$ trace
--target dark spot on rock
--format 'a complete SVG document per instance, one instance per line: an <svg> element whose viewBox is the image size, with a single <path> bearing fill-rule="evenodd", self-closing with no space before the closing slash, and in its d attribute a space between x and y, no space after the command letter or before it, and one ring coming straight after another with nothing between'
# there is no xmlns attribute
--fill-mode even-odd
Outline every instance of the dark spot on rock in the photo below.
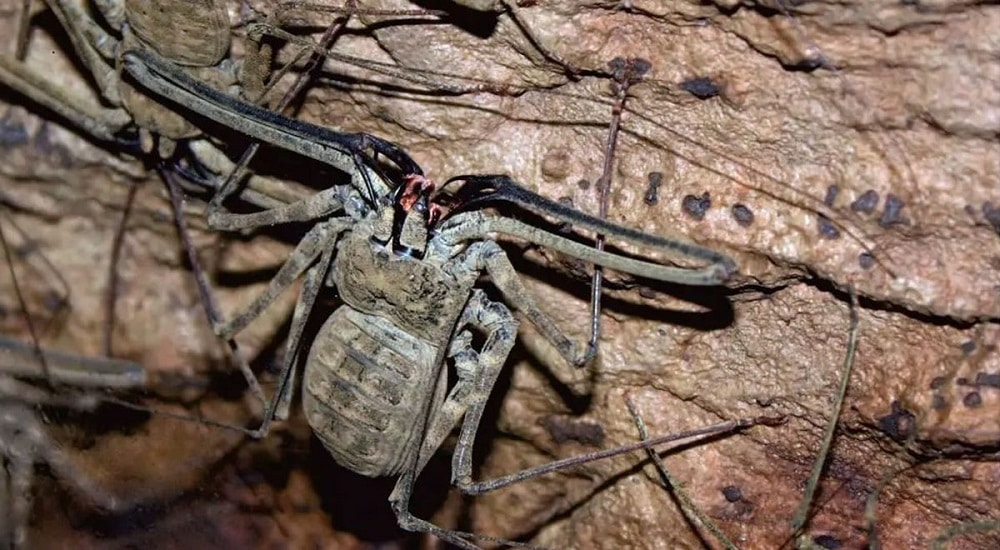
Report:
<svg viewBox="0 0 1000 550"><path fill-rule="evenodd" d="M633 78L637 78L645 76L652 68L652 62L646 59L637 57L630 60L633 74Z"/></svg>
<svg viewBox="0 0 1000 550"><path fill-rule="evenodd" d="M648 174L648 184L646 192L644 196L644 202L648 205L653 205L657 204L659 198L658 195L659 189L662 184L663 178L663 173L654 171Z"/></svg>
<svg viewBox="0 0 1000 550"><path fill-rule="evenodd" d="M68 303L64 295L60 295L57 291L49 290L42 295L42 302L46 310L52 313L57 313L67 307Z"/></svg>
<svg viewBox="0 0 1000 550"><path fill-rule="evenodd" d="M711 206L710 194L706 190L700 197L690 194L683 197L682 202L682 210L690 217L698 221L703 220L707 211Z"/></svg>
<svg viewBox="0 0 1000 550"><path fill-rule="evenodd" d="M12 248L12 253L14 257L20 260L23 260L27 258L31 255L39 252L38 244L35 240L28 238L21 244Z"/></svg>
<svg viewBox="0 0 1000 550"><path fill-rule="evenodd" d="M567 418L555 415L549 415L538 421L548 432L553 441L557 444L562 444L569 441L576 441L583 444L595 447L601 447L605 440L605 433L602 426L597 423Z"/></svg>
<svg viewBox="0 0 1000 550"><path fill-rule="evenodd" d="M907 219L901 215L901 211L905 205L901 198L891 193L887 195L884 207L883 212L879 219L879 225L882 227L888 227L892 225L909 223Z"/></svg>
<svg viewBox="0 0 1000 550"><path fill-rule="evenodd" d="M384 122L392 124L398 124L394 117L392 111L387 108L383 106L377 106L372 110L372 115L376 118Z"/></svg>
<svg viewBox="0 0 1000 550"><path fill-rule="evenodd" d="M720 93L720 89L710 78L704 77L698 77L683 81L680 85L681 88L699 99L703 100L718 96Z"/></svg>
<svg viewBox="0 0 1000 550"><path fill-rule="evenodd" d="M873 213L879 203L879 194L873 190L868 190L851 203L850 207L852 211L868 214Z"/></svg>
<svg viewBox="0 0 1000 550"><path fill-rule="evenodd" d="M982 205L982 212L985 219L991 226L996 233L1000 236L1000 207L994 207L990 202L984 202Z"/></svg>
<svg viewBox="0 0 1000 550"><path fill-rule="evenodd" d="M740 501L743 497L741 489L738 487L733 485L729 485L722 488L722 493L724 497L728 502L732 503Z"/></svg>
<svg viewBox="0 0 1000 550"><path fill-rule="evenodd" d="M590 186L591 185L589 181L585 179L580 179L577 183L578 188L582 190L588 190Z"/></svg>
<svg viewBox="0 0 1000 550"><path fill-rule="evenodd" d="M970 385L969 382L968 378L964 377L958 377L956 380L956 385L960 385L965 386Z"/></svg>
<svg viewBox="0 0 1000 550"><path fill-rule="evenodd" d="M943 387L947 380L944 376L939 376L932 379L930 383L930 389L934 390L939 389Z"/></svg>
<svg viewBox="0 0 1000 550"><path fill-rule="evenodd" d="M617 95L627 86L640 80L652 67L651 61L641 58L628 58L616 57L606 65L611 70L613 79L610 83L612 95Z"/></svg>
<svg viewBox="0 0 1000 550"><path fill-rule="evenodd" d="M842 547L842 542L837 538L833 536L824 534L825 535L818 535L813 537L813 542L819 547L829 550L836 550Z"/></svg>
<svg viewBox="0 0 1000 550"><path fill-rule="evenodd" d="M732 205L731 213L737 224L743 227L748 227L754 223L754 214L748 207L740 203Z"/></svg>
<svg viewBox="0 0 1000 550"><path fill-rule="evenodd" d="M978 373L975 382L977 386L983 386L996 388L1000 389L1000 373Z"/></svg>
<svg viewBox="0 0 1000 550"><path fill-rule="evenodd" d="M13 148L27 144L29 140L29 135L26 127L19 121L12 119L10 109L0 120L0 147L9 148Z"/></svg>
<svg viewBox="0 0 1000 550"><path fill-rule="evenodd" d="M915 433L916 423L915 425L916 418L911 412L901 407L898 401L893 401L891 405L891 413L878 419L878 428L895 441L903 442Z"/></svg>
<svg viewBox="0 0 1000 550"><path fill-rule="evenodd" d="M53 141L51 135L48 122L41 124L41 125L31 141L32 148L53 161L54 164L63 167L70 167L72 162L72 157L64 148Z"/></svg>
<svg viewBox="0 0 1000 550"><path fill-rule="evenodd" d="M630 58L616 57L606 64L613 74L616 80L635 80L644 76L652 67L651 62L641 57Z"/></svg>
<svg viewBox="0 0 1000 550"><path fill-rule="evenodd" d="M975 341L969 340L961 344L960 348L962 352L965 356L969 356L974 352L977 347Z"/></svg>
<svg viewBox="0 0 1000 550"><path fill-rule="evenodd" d="M157 211L150 214L151 217L158 223L169 223L173 221L172 215L166 213L162 211Z"/></svg>
<svg viewBox="0 0 1000 550"><path fill-rule="evenodd" d="M823 201L824 204L829 207L833 207L836 199L840 191L838 185L830 184L827 189L825 197Z"/></svg>
<svg viewBox="0 0 1000 550"><path fill-rule="evenodd" d="M870 253L866 252L859 253L858 260L859 264L862 269L869 269L874 266L875 262L875 258Z"/></svg>
<svg viewBox="0 0 1000 550"><path fill-rule="evenodd" d="M799 72L812 72L826 65L826 60L821 56L817 57L805 57L792 63L782 63L782 66L785 70Z"/></svg>
<svg viewBox="0 0 1000 550"><path fill-rule="evenodd" d="M828 239L835 239L840 237L840 231L831 220L824 215L820 214L818 217L818 229L821 236Z"/></svg>
<svg viewBox="0 0 1000 550"><path fill-rule="evenodd" d="M966 407L971 408L979 408L982 404L982 397L978 391L974 391L965 395L963 399L963 403Z"/></svg>
<svg viewBox="0 0 1000 550"><path fill-rule="evenodd" d="M947 403L944 397L936 394L932 396L932 401L931 405L934 410L939 410L944 409Z"/></svg>

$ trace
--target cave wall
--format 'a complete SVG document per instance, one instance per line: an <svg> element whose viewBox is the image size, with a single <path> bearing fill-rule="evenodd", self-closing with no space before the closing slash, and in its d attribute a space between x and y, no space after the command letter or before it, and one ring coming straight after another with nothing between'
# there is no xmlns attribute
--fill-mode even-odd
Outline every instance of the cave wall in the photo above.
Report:
<svg viewBox="0 0 1000 550"><path fill-rule="evenodd" d="M623 399L630 394L654 435L763 414L788 416L781 427L761 427L668 454L666 464L695 502L741 548L773 548L789 543L791 521L830 413L847 349L849 290L861 297L858 352L835 444L807 533L857 547L866 543L864 508L868 495L892 472L918 462L922 465L892 478L881 493L875 526L885 547L924 547L947 526L999 516L993 493L997 471L1000 356L996 350L1000 279L1000 142L1000 44L989 38L1000 23L997 6L957 2L804 3L786 11L772 2L550 2L517 7L517 17L550 54L543 56L510 17L464 12L460 21L430 24L362 15L336 44L337 51L395 65L423 83L332 60L300 108L300 117L339 129L372 133L402 144L435 180L468 173L506 173L542 194L596 213L604 142L611 113L609 80L591 75L617 56L647 59L652 71L630 90L614 167L609 218L654 234L681 236L732 255L741 270L725 290L676 288L609 274L600 353L588 406L576 411L544 373L559 358L524 322L480 474L489 475L597 449L595 438L561 439L568 426L587 425L605 447L639 438ZM208 327L181 255L161 185L132 160L108 154L101 146L17 106L2 115L2 199L31 240L71 285L70 311L47 331L42 343L87 354L99 353L110 246L129 185L140 185L118 274L121 284L114 352L155 370L194 376L216 370L226 359ZM504 537L535 535L535 542L552 547L698 547L699 539L637 453L522 484L472 501L465 520L478 533ZM587 338L589 271L554 252L509 244L543 308L577 340ZM203 230L198 202L190 203L193 230L204 260L233 273L269 268L282 261L289 248L272 238L226 239ZM239 338L250 355L267 346L291 310L287 301ZM43 313L53 278L22 262L26 296ZM4 333L25 335L7 273L0 275ZM34 35L29 60L71 68L59 48ZM257 283L223 288L222 305L229 312L262 287ZM708 194L711 206L699 216L684 208L685 197ZM663 175L656 202L646 200L651 173ZM952 547L980 547L997 534L961 539ZM294 20L326 24L331 14L301 14ZM68 71L65 85L86 92L88 83ZM17 5L0 11L5 30L14 24ZM725 487L739 487L741 499L726 500ZM372 2L365 7L399 7L403 2ZM251 7L271 14L269 2L250 2ZM584 70L574 76L553 60ZM232 6L233 22L248 13Z"/></svg>

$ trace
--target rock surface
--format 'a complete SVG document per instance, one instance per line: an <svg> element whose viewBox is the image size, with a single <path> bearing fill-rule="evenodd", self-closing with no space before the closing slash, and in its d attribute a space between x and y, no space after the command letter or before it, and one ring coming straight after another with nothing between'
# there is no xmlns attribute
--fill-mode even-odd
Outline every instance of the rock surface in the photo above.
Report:
<svg viewBox="0 0 1000 550"><path fill-rule="evenodd" d="M787 422L680 448L665 455L666 466L698 507L741 549L793 546L790 525L832 409L848 343L848 288L861 296L859 345L837 435L805 534L815 545L856 548L872 542L865 502L878 502L873 529L884 548L924 548L951 527L1000 517L995 494L1000 443L1000 213L1000 42L990 38L1000 23L997 6L927 2L805 3L788 13L777 3L631 1L617 3L523 2L516 17L464 14L453 22L362 16L336 43L336 51L395 65L395 77L333 60L302 106L300 117L335 128L373 133L403 145L435 180L471 173L507 173L540 193L594 213L611 109L607 63L615 57L642 57L653 65L648 76L630 89L611 187L610 219L660 235L679 235L733 255L741 270L727 291L679 288L609 274L599 358L590 399L574 400L546 374L559 357L526 322L481 432L481 478L639 439L623 398L629 394L654 435L759 415L786 415ZM130 185L139 185L120 264L114 353L179 380L201 380L225 369L226 354L211 334L179 247L162 186L136 164L16 106L0 115L3 234L15 244L19 281L32 311L49 323L42 344L86 354L99 354L111 243ZM94 547L154 539L181 530L197 541L342 547L398 537L386 527L361 526L342 504L370 492L383 515L389 488L331 477L299 419L261 443L240 446L229 433L155 417L127 435L101 434L74 455L104 481L129 465L133 482L117 489L154 507L128 528L100 523ZM719 545L708 532L688 524L641 453L633 453L471 499L442 501L450 458L441 459L444 473L422 484L440 523L557 548L681 548ZM219 288L224 311L231 311L258 291L289 250L279 238L227 239L202 230L199 203L191 200L192 228L204 261L230 275ZM507 249L541 304L575 339L587 338L589 270L557 254L512 243ZM287 299L238 338L248 353L271 362L292 304ZM82 93L89 89L60 52L36 31L29 56ZM242 418L230 396L196 387L184 401L225 420ZM6 269L0 276L2 332L27 337ZM995 532L956 537L951 549L1000 546ZM68 313L58 312L59 280L38 258L43 253L69 285ZM708 194L711 204L701 217L685 212L683 199ZM36 515L37 534L73 533L49 528L51 514ZM656 202L645 200L653 172L663 175ZM16 19L16 6L0 10L5 37ZM406 3L367 1L367 8L396 8ZM332 14L298 14L322 25ZM249 5L270 14L272 3L259 1ZM574 76L552 60L583 70ZM166 444L194 437L201 445ZM24 103L4 90L2 102ZM233 21L247 13L234 4Z"/></svg>

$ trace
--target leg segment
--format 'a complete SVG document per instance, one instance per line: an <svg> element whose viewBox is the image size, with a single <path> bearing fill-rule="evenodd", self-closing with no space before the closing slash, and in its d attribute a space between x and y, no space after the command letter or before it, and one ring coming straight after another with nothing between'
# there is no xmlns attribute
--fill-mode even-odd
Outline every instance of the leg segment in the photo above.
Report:
<svg viewBox="0 0 1000 550"><path fill-rule="evenodd" d="M335 244L340 233L349 229L355 222L349 218L335 218L318 224L311 229L295 248L287 261L269 283L267 289L227 323L220 318L212 319L216 323L213 327L217 335L224 340L230 340L254 320L283 292L302 274L306 273L303 288L298 298L293 315L291 331L288 338L287 349L276 395L270 400L264 398L262 392L258 394L265 408L262 424L258 429L248 432L252 437L263 437L267 432L272 419L286 419L291 400L300 343L305 326L318 294L325 280L336 249ZM247 379L251 387L259 387L255 376L250 372Z"/></svg>
<svg viewBox="0 0 1000 550"><path fill-rule="evenodd" d="M12 480L5 463L0 463L0 545L8 546L11 545L13 537L12 512L11 506L13 499L12 500L11 484Z"/></svg>
<svg viewBox="0 0 1000 550"><path fill-rule="evenodd" d="M114 66L109 63L117 53L118 41L106 33L90 16L83 8L81 3L70 0L47 0L46 3L58 19L70 38L74 50L81 61L91 74L97 84L102 96L113 105L121 105L121 98L118 87L120 79Z"/></svg>
<svg viewBox="0 0 1000 550"><path fill-rule="evenodd" d="M475 289L456 327L456 334L467 335L469 326L486 334L486 340L479 353L466 346L469 339L458 336L454 341L459 343L450 350L458 372L458 381L435 416L429 419L420 451L413 466L401 476L390 498L401 527L408 530L429 532L462 548L479 548L466 540L474 535L445 530L412 515L408 508L414 482L447 436L464 416L458 447L453 458L453 479L471 473L473 443L490 393L516 339L518 323L504 305L488 299L482 291Z"/></svg>
<svg viewBox="0 0 1000 550"><path fill-rule="evenodd" d="M262 313L283 292L301 276L324 250L333 249L338 235L352 226L355 222L349 218L335 218L315 225L303 238L290 255L288 260L269 283L267 289L232 319L215 327L216 332L221 338L228 339L243 329Z"/></svg>
<svg viewBox="0 0 1000 550"><path fill-rule="evenodd" d="M339 187L331 187L307 198L286 205L247 214L236 214L228 212L223 207L209 208L207 219L209 226L215 230L225 230L230 231L268 226L285 223L298 222L307 222L323 218L341 209L343 205L338 196L340 191Z"/></svg>
<svg viewBox="0 0 1000 550"><path fill-rule="evenodd" d="M96 106L60 88L37 72L8 56L0 55L0 83L27 97L69 121L95 138L105 141L115 141L115 135L132 121L131 115L121 109L107 109Z"/></svg>
<svg viewBox="0 0 1000 550"><path fill-rule="evenodd" d="M287 347L283 369L275 400L272 406L274 418L281 420L287 419L291 403L301 348L300 344L305 327L318 295L319 291L327 277L328 272L333 260L335 247L331 245L323 253L318 264L307 273L293 315L291 328L287 343ZM265 422L271 418L272 414L265 414Z"/></svg>
<svg viewBox="0 0 1000 550"><path fill-rule="evenodd" d="M569 364L575 367L584 367L589 356L584 348L572 342L547 314L538 307L532 295L524 285L503 250L493 241L480 241L469 246L462 261L467 263L477 270L485 269L504 296L505 300L526 317L555 348ZM572 386L585 380L578 369L569 370L557 367L553 373L562 383Z"/></svg>

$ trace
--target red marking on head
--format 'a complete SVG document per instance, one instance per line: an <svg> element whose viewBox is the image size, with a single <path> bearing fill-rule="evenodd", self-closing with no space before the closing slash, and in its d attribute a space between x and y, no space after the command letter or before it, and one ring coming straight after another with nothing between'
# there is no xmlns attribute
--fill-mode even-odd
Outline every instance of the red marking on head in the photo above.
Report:
<svg viewBox="0 0 1000 550"><path fill-rule="evenodd" d="M405 176L402 190L397 201L404 211L409 212L421 197L429 198L435 187L433 182L421 175L413 174Z"/></svg>
<svg viewBox="0 0 1000 550"><path fill-rule="evenodd" d="M428 220L428 227L432 227L443 217L444 213L444 208L440 205L436 203L432 203L430 206L430 212Z"/></svg>
<svg viewBox="0 0 1000 550"><path fill-rule="evenodd" d="M397 194L397 203L404 212L410 212L420 200L425 200L428 206L427 221L427 228L433 227L446 215L448 210L447 206L435 202L434 193L437 187L432 181L421 175L411 174L404 177L403 183Z"/></svg>

